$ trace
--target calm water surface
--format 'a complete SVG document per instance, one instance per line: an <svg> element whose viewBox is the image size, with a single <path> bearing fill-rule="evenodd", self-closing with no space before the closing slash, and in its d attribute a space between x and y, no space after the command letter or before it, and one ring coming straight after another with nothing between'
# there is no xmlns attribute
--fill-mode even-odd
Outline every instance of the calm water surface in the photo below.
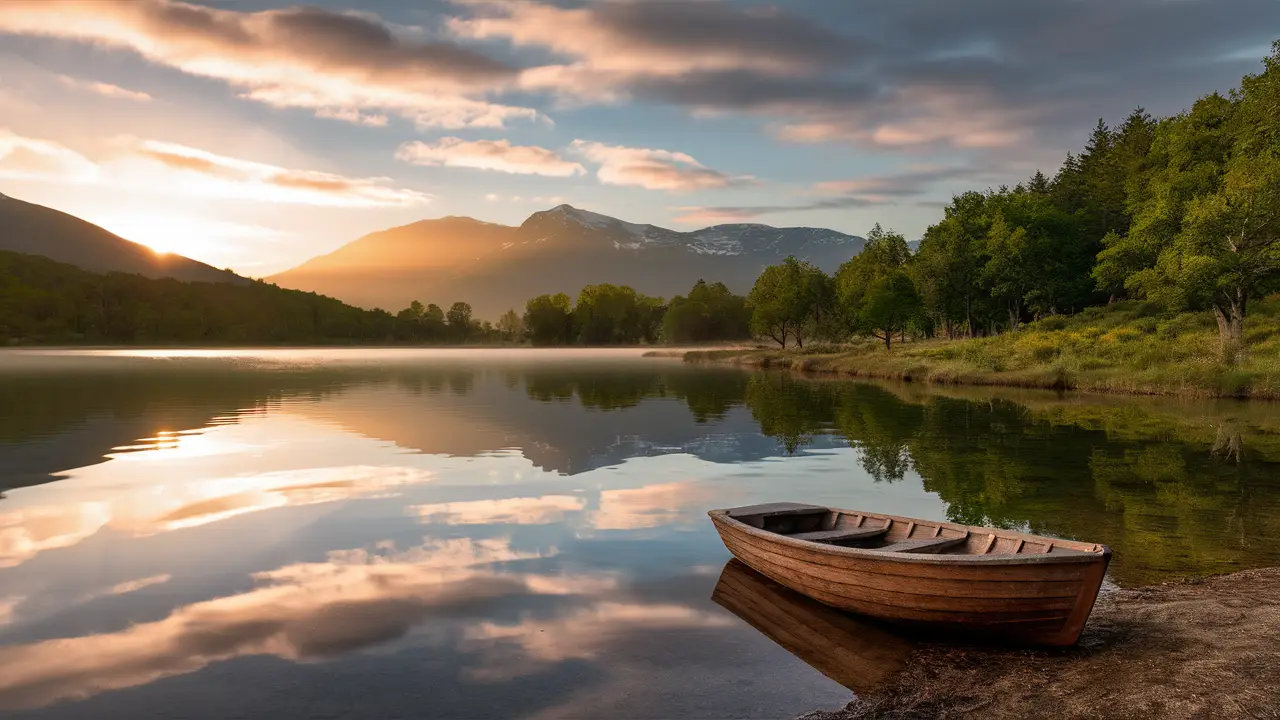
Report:
<svg viewBox="0 0 1280 720"><path fill-rule="evenodd" d="M708 508L789 499L1016 529L1111 544L1111 581L1123 586L1280 563L1280 406L957 390L819 380L686 366L629 352L231 351L227 352L0 352L0 713L41 718L416 717L777 717L842 705L854 684L813 657L797 658L766 636L778 618L751 617L754 601L808 613L734 568L704 514Z"/></svg>

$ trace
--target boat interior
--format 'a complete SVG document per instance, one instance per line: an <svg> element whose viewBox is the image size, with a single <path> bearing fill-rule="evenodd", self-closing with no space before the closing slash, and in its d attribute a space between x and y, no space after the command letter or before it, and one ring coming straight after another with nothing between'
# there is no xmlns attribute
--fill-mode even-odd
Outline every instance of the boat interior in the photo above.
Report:
<svg viewBox="0 0 1280 720"><path fill-rule="evenodd" d="M1103 546L987 528L972 528L960 525L865 513L835 510L825 507L792 503L775 503L737 508L727 511L729 517L752 527L797 540L890 553L911 553L980 556L998 558L1011 556L1089 554L1102 552Z"/></svg>

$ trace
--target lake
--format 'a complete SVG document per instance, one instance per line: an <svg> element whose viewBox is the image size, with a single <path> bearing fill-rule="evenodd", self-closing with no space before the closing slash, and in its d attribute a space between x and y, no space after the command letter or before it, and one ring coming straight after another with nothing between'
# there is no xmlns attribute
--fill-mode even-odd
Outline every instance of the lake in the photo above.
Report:
<svg viewBox="0 0 1280 720"><path fill-rule="evenodd" d="M752 627L752 618L712 599L729 558L704 513L713 508L785 499L1019 529L1111 545L1110 582L1125 587L1280 563L1280 405L1072 395L813 379L639 357L638 351L428 350L104 351L0 351L0 713L32 718L427 717L784 717L847 703L851 691ZM750 596L749 577L733 587Z"/></svg>

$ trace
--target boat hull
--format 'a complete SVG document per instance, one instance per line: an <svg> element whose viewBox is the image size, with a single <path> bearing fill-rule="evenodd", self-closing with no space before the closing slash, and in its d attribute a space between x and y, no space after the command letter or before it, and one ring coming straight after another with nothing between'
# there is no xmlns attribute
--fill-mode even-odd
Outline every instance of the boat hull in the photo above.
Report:
<svg viewBox="0 0 1280 720"><path fill-rule="evenodd" d="M836 608L886 620L972 632L984 636L1039 645L1068 646L1076 643L1088 619L1110 558L1110 551L1101 545L1096 553L1065 550L1064 554L1008 555L1003 556L908 553L887 553L797 540L751 526L729 516L730 511L720 510L709 513L726 547L741 562L785 587ZM924 527L963 529L1002 537L1045 539L993 530L858 513L862 516Z"/></svg>

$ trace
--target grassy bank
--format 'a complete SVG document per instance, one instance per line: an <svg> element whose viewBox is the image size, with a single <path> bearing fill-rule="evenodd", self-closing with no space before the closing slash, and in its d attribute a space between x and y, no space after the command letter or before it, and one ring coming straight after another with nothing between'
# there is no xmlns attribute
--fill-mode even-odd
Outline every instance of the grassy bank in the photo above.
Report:
<svg viewBox="0 0 1280 720"><path fill-rule="evenodd" d="M878 342L782 349L698 351L685 354L687 362L720 362L857 376L943 383L1070 389L1120 393L1280 399L1280 298L1273 297L1252 306L1246 327L1247 355L1235 365L1223 363L1219 355L1217 323L1209 312L1166 315L1155 305L1131 302L1089 309L1073 316L1055 316L999 336L954 341L927 340L897 344L889 352Z"/></svg>

